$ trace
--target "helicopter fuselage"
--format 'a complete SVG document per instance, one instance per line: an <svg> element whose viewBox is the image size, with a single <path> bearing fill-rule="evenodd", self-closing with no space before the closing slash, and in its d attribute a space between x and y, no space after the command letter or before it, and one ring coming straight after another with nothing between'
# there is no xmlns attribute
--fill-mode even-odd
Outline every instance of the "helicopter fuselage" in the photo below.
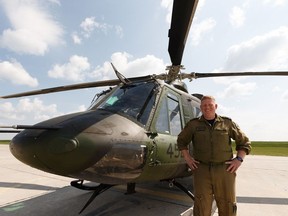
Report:
<svg viewBox="0 0 288 216"><path fill-rule="evenodd" d="M190 119L199 115L199 99L159 80L117 86L99 96L87 111L61 116L36 124L34 129L25 129L13 138L10 145L10 149L13 155L21 161L35 168L54 174L106 184L121 184L165 180L188 176L191 174L176 144L178 134Z"/></svg>

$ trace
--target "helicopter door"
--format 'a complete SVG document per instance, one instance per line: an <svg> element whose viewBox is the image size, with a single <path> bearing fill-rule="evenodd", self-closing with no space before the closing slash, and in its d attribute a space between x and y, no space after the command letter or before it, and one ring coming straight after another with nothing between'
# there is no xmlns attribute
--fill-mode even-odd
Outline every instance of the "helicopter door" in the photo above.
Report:
<svg viewBox="0 0 288 216"><path fill-rule="evenodd" d="M180 107L181 107L180 97L177 93L169 91L167 88L164 93L161 97L161 100L155 114L154 126L157 133L157 135L154 139L154 147L156 151L154 151L154 155L152 158L151 165L159 165L168 166L172 175L173 171L168 165L176 164L181 158L181 153L177 147L177 136L181 131L184 125L184 121L182 116Z"/></svg>

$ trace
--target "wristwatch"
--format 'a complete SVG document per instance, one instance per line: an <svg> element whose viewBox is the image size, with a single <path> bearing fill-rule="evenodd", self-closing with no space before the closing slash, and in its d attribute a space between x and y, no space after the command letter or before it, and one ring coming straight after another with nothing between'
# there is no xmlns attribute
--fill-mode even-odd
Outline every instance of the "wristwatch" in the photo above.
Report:
<svg viewBox="0 0 288 216"><path fill-rule="evenodd" d="M241 162L243 162L243 159L239 156L237 156L234 158Z"/></svg>

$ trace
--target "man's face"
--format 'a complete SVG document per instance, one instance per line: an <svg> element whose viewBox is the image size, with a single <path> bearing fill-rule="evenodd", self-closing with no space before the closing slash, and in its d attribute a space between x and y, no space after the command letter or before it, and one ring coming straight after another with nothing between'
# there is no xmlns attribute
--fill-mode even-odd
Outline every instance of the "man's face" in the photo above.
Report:
<svg viewBox="0 0 288 216"><path fill-rule="evenodd" d="M211 99L204 99L201 103L200 107L203 114L205 118L205 119L210 120L215 118L216 108L217 110L217 104Z"/></svg>

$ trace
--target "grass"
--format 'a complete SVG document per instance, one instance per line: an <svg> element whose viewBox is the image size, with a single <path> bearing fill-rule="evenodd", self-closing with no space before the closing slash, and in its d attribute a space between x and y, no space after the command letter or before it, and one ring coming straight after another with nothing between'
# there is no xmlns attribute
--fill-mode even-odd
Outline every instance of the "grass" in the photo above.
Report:
<svg viewBox="0 0 288 216"><path fill-rule="evenodd" d="M252 150L250 154L253 155L258 155L277 156L288 156L288 142L276 142L268 141L270 142L262 141L252 141ZM9 144L10 142L10 140L0 140L0 144ZM233 149L235 149L235 144L232 145L234 145Z"/></svg>
<svg viewBox="0 0 288 216"><path fill-rule="evenodd" d="M284 142L262 141L252 141L251 143L252 149L250 154L253 155L258 155L275 156L288 156L288 142Z"/></svg>

